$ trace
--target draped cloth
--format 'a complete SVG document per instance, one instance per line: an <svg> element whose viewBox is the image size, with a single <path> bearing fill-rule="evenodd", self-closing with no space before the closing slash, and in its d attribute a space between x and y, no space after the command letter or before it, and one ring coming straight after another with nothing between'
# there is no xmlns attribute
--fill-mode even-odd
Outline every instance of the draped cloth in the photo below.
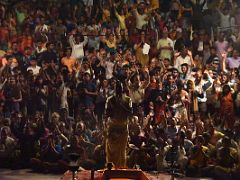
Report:
<svg viewBox="0 0 240 180"><path fill-rule="evenodd" d="M126 149L128 141L128 132L127 123L119 121L110 121L108 125L108 137L106 140L106 161L109 162L113 162L114 166L117 167L126 167Z"/></svg>
<svg viewBox="0 0 240 180"><path fill-rule="evenodd" d="M193 91L190 90L190 96L192 108L193 113L194 113L198 112L199 108L198 105L198 101L196 96L194 96ZM189 80L192 84L192 88L194 91L195 87L195 82L191 80Z"/></svg>
<svg viewBox="0 0 240 180"><path fill-rule="evenodd" d="M227 128L232 129L234 124L234 106L233 101L232 94L231 92L229 93L225 96L223 96L221 100L220 113L221 117L224 122L224 126Z"/></svg>
<svg viewBox="0 0 240 180"><path fill-rule="evenodd" d="M126 167L126 152L128 140L128 118L131 114L131 101L130 97L126 96L122 96L119 100L117 97L113 96L109 98L108 97L106 104L106 114L108 117L108 121L106 126L107 128L107 132L105 142L106 157L106 161L107 163L111 162L114 164L115 168L121 168Z"/></svg>
<svg viewBox="0 0 240 180"><path fill-rule="evenodd" d="M143 48L139 47L136 49L136 58L139 63L141 63L141 64L143 67L148 65L149 63L149 55L147 54L143 54Z"/></svg>

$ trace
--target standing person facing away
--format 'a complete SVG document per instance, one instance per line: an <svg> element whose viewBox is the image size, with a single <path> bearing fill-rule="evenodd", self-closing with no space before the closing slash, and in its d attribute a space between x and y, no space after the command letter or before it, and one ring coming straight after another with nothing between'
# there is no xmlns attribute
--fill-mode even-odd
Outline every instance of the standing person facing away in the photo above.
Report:
<svg viewBox="0 0 240 180"><path fill-rule="evenodd" d="M128 139L128 117L132 115L132 105L130 97L123 95L123 89L122 84L118 81L116 85L115 94L107 99L106 106L107 127L106 140L106 162L108 163L112 162L116 168L125 167L126 167L126 154Z"/></svg>

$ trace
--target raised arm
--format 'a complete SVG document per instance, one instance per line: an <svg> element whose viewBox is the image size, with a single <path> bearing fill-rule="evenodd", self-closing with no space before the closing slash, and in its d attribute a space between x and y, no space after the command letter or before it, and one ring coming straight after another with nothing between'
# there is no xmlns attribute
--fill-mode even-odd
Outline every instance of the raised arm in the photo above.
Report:
<svg viewBox="0 0 240 180"><path fill-rule="evenodd" d="M177 67L178 64L177 59L177 57L181 54L179 53L180 52L174 54L173 64L175 68L176 67Z"/></svg>
<svg viewBox="0 0 240 180"><path fill-rule="evenodd" d="M190 60L193 67L194 65L194 61L193 60L192 53L189 49L188 51L188 55L190 58Z"/></svg>
<svg viewBox="0 0 240 180"><path fill-rule="evenodd" d="M222 68L222 69L225 73L227 70L227 65L228 67L227 60L227 53L223 53L221 54L222 58L221 62Z"/></svg>
<svg viewBox="0 0 240 180"><path fill-rule="evenodd" d="M137 72L133 73L125 79L125 84L128 90L130 90L130 83L129 82L132 77L136 74L136 73Z"/></svg>
<svg viewBox="0 0 240 180"><path fill-rule="evenodd" d="M101 42L106 43L106 28L103 28L103 29L99 38Z"/></svg>
<svg viewBox="0 0 240 180"><path fill-rule="evenodd" d="M88 42L88 38L85 34L84 37L83 46L87 46L86 45Z"/></svg>
<svg viewBox="0 0 240 180"><path fill-rule="evenodd" d="M84 37L83 46L84 46L88 43L88 39L86 29L82 32L82 34Z"/></svg>
<svg viewBox="0 0 240 180"><path fill-rule="evenodd" d="M75 44L74 35L73 34L69 36L69 43L72 48Z"/></svg>

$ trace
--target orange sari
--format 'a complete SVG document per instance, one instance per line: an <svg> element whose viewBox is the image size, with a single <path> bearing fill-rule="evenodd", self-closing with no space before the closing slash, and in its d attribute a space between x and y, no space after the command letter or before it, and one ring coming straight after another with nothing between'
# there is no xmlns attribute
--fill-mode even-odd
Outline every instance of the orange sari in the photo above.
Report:
<svg viewBox="0 0 240 180"><path fill-rule="evenodd" d="M221 118L225 121L224 126L227 128L232 129L234 124L234 104L232 96L232 93L231 92L227 94L228 95L222 97L221 101L220 112Z"/></svg>

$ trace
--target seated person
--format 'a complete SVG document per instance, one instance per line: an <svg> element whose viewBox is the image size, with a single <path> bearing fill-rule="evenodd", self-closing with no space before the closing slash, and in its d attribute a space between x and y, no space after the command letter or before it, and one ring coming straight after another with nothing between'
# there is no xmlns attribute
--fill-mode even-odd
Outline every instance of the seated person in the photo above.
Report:
<svg viewBox="0 0 240 180"><path fill-rule="evenodd" d="M96 163L97 161L96 165L96 169L104 169L106 163L105 152L105 144L101 144L103 145L97 145L94 150L93 157L93 159Z"/></svg>
<svg viewBox="0 0 240 180"><path fill-rule="evenodd" d="M187 155L190 153L190 149L193 147L193 143L188 139L187 139L184 131L180 131L178 134L178 135L180 142L180 146L181 144L184 148L186 152L186 156Z"/></svg>
<svg viewBox="0 0 240 180"><path fill-rule="evenodd" d="M64 154L63 161L61 161L61 165L66 166L64 167L68 168L69 158L69 154L71 153L75 153L79 154L80 158L79 159L79 163L82 168L90 170L94 167L95 167L95 162L88 157L86 150L83 146L81 146L80 142L82 139L75 135L75 136L72 137L70 141L70 146L69 146L64 150Z"/></svg>
<svg viewBox="0 0 240 180"><path fill-rule="evenodd" d="M46 145L44 146L43 147L40 153L40 157L42 161L51 162L55 162L59 159L61 155L60 154L57 150L56 148L57 146L55 141L54 136L50 135L48 138L48 141Z"/></svg>
<svg viewBox="0 0 240 180"><path fill-rule="evenodd" d="M152 166L151 159L150 155L148 154L145 147L136 148L138 147L135 146L130 147L131 150L129 152L127 163L129 168L140 168L146 170L150 170L148 169ZM143 160L144 158L144 162Z"/></svg>
<svg viewBox="0 0 240 180"><path fill-rule="evenodd" d="M231 139L229 137L225 136L222 140L222 145L221 147L217 149L217 164L216 169L221 169L223 172L228 173L230 172L233 167L237 164L238 160L238 158L237 149L231 147Z"/></svg>
<svg viewBox="0 0 240 180"><path fill-rule="evenodd" d="M200 169L206 167L207 165L208 156L207 155L208 149L207 147L202 144L204 144L204 140L203 136L200 135L196 137L196 143L193 147L190 152L189 163L188 161L187 171L187 175L193 176L197 176L199 175L198 173Z"/></svg>
<svg viewBox="0 0 240 180"><path fill-rule="evenodd" d="M203 172L205 172L207 176L213 177L215 179L238 179L239 175L239 169L236 169L238 161L238 153L236 148L232 147L231 143L231 139L229 137L225 136L222 140L221 145L217 148L216 149L216 155L215 164L213 165L208 166Z"/></svg>
<svg viewBox="0 0 240 180"><path fill-rule="evenodd" d="M10 131L9 127L3 127L0 133L0 161L6 163L0 163L0 167L6 166L6 167L10 166L12 161L13 161L15 157L14 157L16 150L16 141L12 138L9 136L10 132Z"/></svg>
<svg viewBox="0 0 240 180"><path fill-rule="evenodd" d="M186 154L185 150L183 146L180 146L180 143L177 137L175 137L172 141L172 145L171 145L166 153L165 157L165 161L169 164L170 162L171 166L181 167L180 168L182 171L185 167L187 163L187 157L185 156Z"/></svg>
<svg viewBox="0 0 240 180"><path fill-rule="evenodd" d="M37 171L52 172L59 172L58 167L58 162L61 158L61 148L59 148L59 144L56 143L55 137L51 134L48 137L45 145L43 145L40 151L40 155L39 159L37 158L33 158L31 159L31 163L33 170Z"/></svg>

